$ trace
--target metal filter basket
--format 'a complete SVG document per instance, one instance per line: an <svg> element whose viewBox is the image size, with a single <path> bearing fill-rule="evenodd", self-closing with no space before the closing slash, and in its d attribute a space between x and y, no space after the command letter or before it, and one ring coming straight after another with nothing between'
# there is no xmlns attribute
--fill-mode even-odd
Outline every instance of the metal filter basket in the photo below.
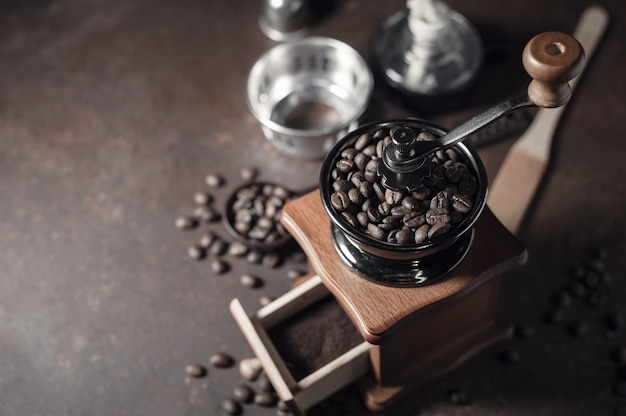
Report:
<svg viewBox="0 0 626 416"><path fill-rule="evenodd" d="M290 155L312 159L322 158L330 151L338 140L357 127L359 119L368 106L373 87L373 77L365 61L353 48L338 40L322 37L311 37L275 46L259 58L249 73L246 90L248 107L261 124L265 136L279 149Z"/></svg>

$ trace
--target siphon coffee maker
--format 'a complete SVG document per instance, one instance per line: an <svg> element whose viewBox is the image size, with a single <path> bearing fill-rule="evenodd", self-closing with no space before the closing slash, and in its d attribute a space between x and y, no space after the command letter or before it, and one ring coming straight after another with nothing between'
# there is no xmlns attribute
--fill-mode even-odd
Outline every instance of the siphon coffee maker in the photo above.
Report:
<svg viewBox="0 0 626 416"><path fill-rule="evenodd" d="M369 410L380 410L406 394L444 376L478 353L511 336L511 326L499 313L500 276L504 272L525 262L527 254L523 244L503 226L486 205L487 179L480 157L463 139L508 112L524 106L557 107L568 101L571 91L568 82L581 71L584 59L582 47L573 37L557 32L547 32L534 37L526 46L523 53L524 67L533 78L526 95L503 102L449 132L427 121L415 119L391 120L365 125L347 134L329 153L321 169L319 189L289 202L282 210L281 221L305 251L314 274L250 318L236 299L231 304L231 311L280 398L298 415L348 384L357 382ZM303 377L294 377L269 334L282 321L295 320L309 308L326 298L333 299L359 333L362 342L345 351L339 351L334 359Z"/></svg>

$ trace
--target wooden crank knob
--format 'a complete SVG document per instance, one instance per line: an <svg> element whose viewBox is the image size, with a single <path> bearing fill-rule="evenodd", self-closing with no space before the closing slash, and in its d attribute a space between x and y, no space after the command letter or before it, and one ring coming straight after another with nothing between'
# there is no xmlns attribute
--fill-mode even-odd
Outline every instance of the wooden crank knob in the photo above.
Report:
<svg viewBox="0 0 626 416"><path fill-rule="evenodd" d="M533 78L528 88L528 97L536 106L550 108L559 107L567 102L571 95L571 88L567 82L580 73L584 65L584 50L578 41L571 36L560 32L545 32L534 37L527 43L523 51L522 59L524 67L529 75Z"/></svg>

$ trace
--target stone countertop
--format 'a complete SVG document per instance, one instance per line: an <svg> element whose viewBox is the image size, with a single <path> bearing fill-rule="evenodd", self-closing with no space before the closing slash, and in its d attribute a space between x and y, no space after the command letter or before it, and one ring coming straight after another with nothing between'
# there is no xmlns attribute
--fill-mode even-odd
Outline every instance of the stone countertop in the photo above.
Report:
<svg viewBox="0 0 626 416"><path fill-rule="evenodd" d="M215 276L207 260L191 261L186 251L208 228L229 239L219 221L187 232L176 229L174 220L193 211L196 191L210 191L221 210L229 193L242 182L240 170L251 165L259 170L259 179L280 183L296 191L316 187L321 162L298 160L277 152L263 137L259 126L245 105L244 84L251 65L275 43L262 35L257 24L262 2L247 0L235 3L223 1L109 1L43 0L29 3L1 2L0 18L0 413L8 415L219 415L222 402L241 380L236 369L214 369L207 364L212 353L226 351L238 361L252 354L228 310L229 301L237 296L249 311L257 310L262 295L277 297L290 288L289 269L307 269L296 248L281 254L283 261L276 269L229 258L229 272ZM624 310L626 255L625 189L626 85L622 74L626 56L626 6L619 0L602 0L611 15L611 25L559 126L549 170L520 234L530 253L529 264L505 279L502 298L505 312L515 322L532 326L535 334L482 354L452 376L410 397L390 413L396 415L435 414L449 415L609 414L625 407L626 399L614 395L616 364L610 359L611 351L626 344L620 331L607 333L601 319L609 312ZM471 3L453 0L446 3L470 19L489 40L509 46L505 54L485 66L466 105L448 113L425 116L400 105L377 88L364 122L415 115L429 118L449 129L495 102L522 92L527 81L519 60L524 43L538 32L553 30L571 32L587 1L508 1L482 0ZM310 35L328 36L347 42L369 60L368 45L373 33L386 18L406 5L402 1L347 0L315 2L323 11L309 30ZM584 263L593 247L607 249L606 272L614 278L595 292L597 299L575 300L564 311L563 324L546 324L543 319L555 296L570 282L568 267ZM321 404L311 414L364 414L348 392ZM478 150L492 179L516 135ZM185 367L194 361L210 367L206 378L186 378ZM456 387L466 392L472 401L464 407L451 404L447 393ZM238 277L246 272L261 277L266 284L256 289L243 288ZM521 360L513 366L500 363L499 353L514 348ZM225 186L211 190L203 180L211 172L224 176ZM584 323L588 331L577 338L568 333L572 323ZM244 414L273 415L276 410L246 406Z"/></svg>

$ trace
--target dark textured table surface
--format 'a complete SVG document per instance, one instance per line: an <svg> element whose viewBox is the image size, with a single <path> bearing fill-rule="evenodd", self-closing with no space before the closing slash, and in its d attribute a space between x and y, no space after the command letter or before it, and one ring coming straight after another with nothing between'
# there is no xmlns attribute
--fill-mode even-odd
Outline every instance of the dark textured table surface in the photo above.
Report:
<svg viewBox="0 0 626 416"><path fill-rule="evenodd" d="M216 277L207 261L190 260L186 251L208 227L228 238L219 222L183 233L175 228L175 218L193 212L195 191L209 190L203 179L210 173L222 173L227 183L213 192L218 208L241 181L239 170L252 165L260 170L259 179L277 182L295 190L316 186L320 163L293 159L277 152L265 139L245 103L244 84L252 63L275 43L262 36L257 24L262 1L116 1L41 0L32 2L0 1L0 415L220 415L221 405L241 379L236 369L212 369L207 360L216 351L226 351L238 360L252 355L227 308L231 298L238 297L249 312L258 309L261 295L278 296L290 288L287 270L307 267L288 252L277 269L228 258L231 270ZM528 265L504 278L502 301L510 320L534 327L532 336L483 353L452 376L416 394L385 414L470 414L474 415L613 414L626 406L626 399L614 393L617 377L611 351L626 344L622 331L607 334L601 318L610 311L626 311L625 173L626 91L623 70L626 59L626 6L620 1L602 1L611 14L611 25L558 128L550 168L520 235L531 255ZM510 53L486 65L468 103L459 110L428 117L449 129L498 100L520 93L528 81L519 62L522 45L537 33L549 30L572 31L586 1L507 1L447 2L494 40L506 40ZM310 34L340 38L369 59L368 44L375 29L389 16L404 7L403 1L324 1L326 11L310 29ZM570 281L566 269L584 261L593 246L607 249L606 270L613 278L601 291L603 302L591 305L577 298L566 310L564 324L550 325L542 320L555 295ZM401 107L377 90L366 121L421 114ZM311 413L364 414L347 392L320 405ZM491 178L516 137L479 149ZM210 367L207 377L198 379L186 378L185 366L196 361ZM238 276L250 272L265 279L263 288L242 288ZM446 393L455 387L464 390L472 400L465 406L452 405ZM513 348L521 355L518 364L503 365L497 356L505 348ZM586 323L588 333L573 338L566 329L570 322ZM246 405L245 414L270 415L277 411Z"/></svg>

